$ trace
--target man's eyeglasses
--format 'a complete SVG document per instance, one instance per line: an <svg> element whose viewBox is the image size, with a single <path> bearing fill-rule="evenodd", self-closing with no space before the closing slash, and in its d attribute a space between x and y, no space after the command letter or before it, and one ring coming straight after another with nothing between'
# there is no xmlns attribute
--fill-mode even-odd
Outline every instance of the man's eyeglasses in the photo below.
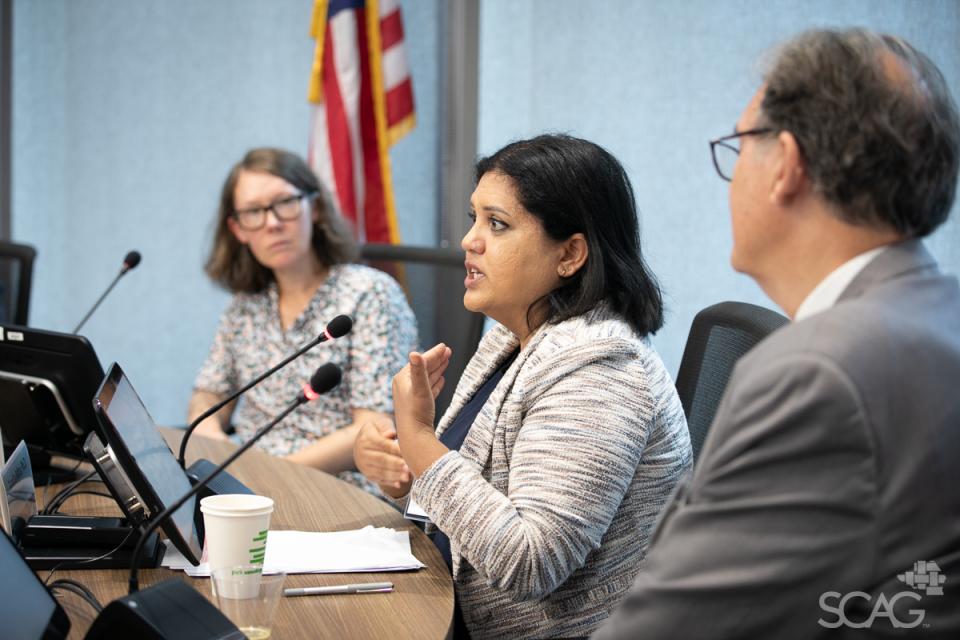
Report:
<svg viewBox="0 0 960 640"><path fill-rule="evenodd" d="M739 153L739 138L750 135L760 135L773 133L774 129L767 127L762 127L739 132L713 140L709 141L713 162L716 170L723 180L732 181L733 172Z"/></svg>
<svg viewBox="0 0 960 640"><path fill-rule="evenodd" d="M279 221L292 221L298 219L302 213L301 199L315 197L316 191L289 196L275 201L263 207L253 207L234 211L233 216L243 230L254 231L261 228L265 225L267 212L271 210Z"/></svg>

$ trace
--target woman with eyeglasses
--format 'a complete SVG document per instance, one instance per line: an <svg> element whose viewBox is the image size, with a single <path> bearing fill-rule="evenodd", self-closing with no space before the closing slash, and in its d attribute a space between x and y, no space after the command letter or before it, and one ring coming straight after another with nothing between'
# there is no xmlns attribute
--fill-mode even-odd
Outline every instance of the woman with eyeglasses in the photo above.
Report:
<svg viewBox="0 0 960 640"><path fill-rule="evenodd" d="M352 262L357 250L348 230L313 171L295 154L277 149L253 149L231 169L222 188L212 248L204 270L214 282L234 294L222 317L211 350L197 377L188 410L189 421L322 333L328 321L343 313L353 318L353 329L347 335L314 348L203 422L196 433L223 440L230 424L244 440L282 411L318 366L329 361L341 366L345 379L335 390L300 408L258 442L258 446L272 454L321 469L377 493L376 488L355 471L351 449L361 423L386 416L392 409L389 382L417 343L415 319L398 284L387 274Z"/></svg>

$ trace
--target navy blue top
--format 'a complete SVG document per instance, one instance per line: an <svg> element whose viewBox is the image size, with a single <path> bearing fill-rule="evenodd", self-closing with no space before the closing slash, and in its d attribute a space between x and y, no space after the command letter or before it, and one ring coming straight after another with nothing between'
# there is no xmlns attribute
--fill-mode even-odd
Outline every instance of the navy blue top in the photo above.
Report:
<svg viewBox="0 0 960 640"><path fill-rule="evenodd" d="M485 403L509 367L516 358L518 351L514 351L492 374L480 387L465 405L440 437L440 441L450 450L459 450L463 443L474 421ZM449 539L443 532L438 530L433 536L433 542L440 552L448 566L452 570L452 560Z"/></svg>

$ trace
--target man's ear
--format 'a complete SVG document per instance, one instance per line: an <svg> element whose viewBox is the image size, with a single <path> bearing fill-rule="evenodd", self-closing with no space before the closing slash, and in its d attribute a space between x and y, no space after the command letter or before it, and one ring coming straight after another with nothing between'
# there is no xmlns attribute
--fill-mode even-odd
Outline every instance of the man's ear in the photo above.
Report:
<svg viewBox="0 0 960 640"><path fill-rule="evenodd" d="M771 191L771 199L777 204L783 205L787 203L800 193L806 186L808 178L804 159L799 145L794 135L788 131L781 131L777 138L776 162Z"/></svg>
<svg viewBox="0 0 960 640"><path fill-rule="evenodd" d="M563 277L572 277L584 264L588 257L589 251L588 244L583 233L575 233L563 242L560 264L558 266L558 273Z"/></svg>

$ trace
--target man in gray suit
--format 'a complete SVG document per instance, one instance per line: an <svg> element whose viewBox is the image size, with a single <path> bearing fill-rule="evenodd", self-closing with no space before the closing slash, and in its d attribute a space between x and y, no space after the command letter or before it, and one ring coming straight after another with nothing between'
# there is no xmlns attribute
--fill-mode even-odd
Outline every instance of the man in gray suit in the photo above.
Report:
<svg viewBox="0 0 960 640"><path fill-rule="evenodd" d="M901 39L860 30L806 32L781 48L731 136L711 142L717 171L730 182L734 268L753 277L794 322L771 335L739 362L731 379L692 477L665 509L635 587L594 638L794 638L907 635L960 638L960 292L956 278L942 274L920 240L947 219L957 187L960 129L956 107L936 66Z"/></svg>

